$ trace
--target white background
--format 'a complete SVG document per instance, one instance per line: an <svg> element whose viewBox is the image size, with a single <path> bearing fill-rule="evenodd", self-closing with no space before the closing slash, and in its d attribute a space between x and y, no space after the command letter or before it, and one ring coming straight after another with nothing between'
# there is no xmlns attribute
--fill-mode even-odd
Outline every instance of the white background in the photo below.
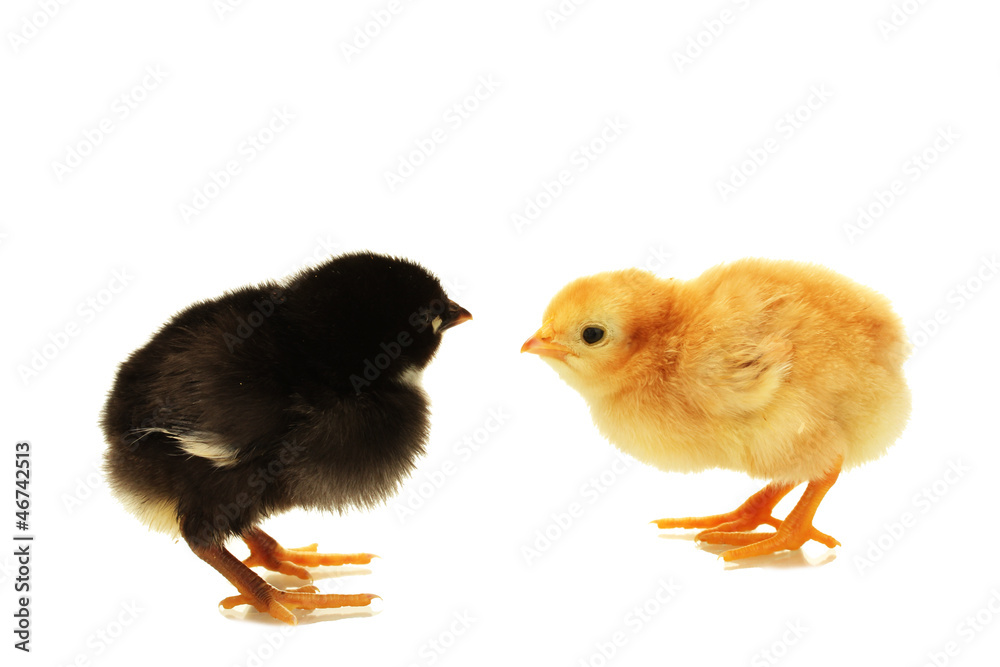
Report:
<svg viewBox="0 0 1000 667"><path fill-rule="evenodd" d="M553 25L552 2L406 1L358 54L343 51L388 3L247 2L220 14L221 3L49 2L50 19L30 0L3 3L0 264L6 305L3 328L4 541L13 534L13 446L20 438L32 442L32 654L13 650L13 546L1 548L4 652L22 664L287 664L468 665L839 664L986 665L1000 650L1000 576L996 564L997 378L997 229L998 5L984 1L893 4L889 2L588 2ZM146 531L109 496L97 469L103 449L97 418L117 365L178 309L244 283L286 275L305 263L359 247L406 255L435 270L476 320L450 331L425 380L434 405L429 453L396 502L375 511L338 515L292 512L264 525L287 547L319 541L321 550L380 554L371 567L322 574L323 591L379 593L376 612L316 612L291 630L244 608L222 614L215 603L233 589L182 544ZM553 293L576 275L635 265L683 279L743 255L818 261L884 293L893 301L918 346L906 369L915 396L911 424L887 457L841 476L815 521L845 545L831 552L819 544L742 565L727 565L686 537L664 539L648 520L730 510L763 484L731 471L682 476L636 465L614 472L615 450L593 428L584 402L536 358L517 353ZM187 221L181 212L232 159L241 170ZM392 190L386 177L432 136L445 140ZM859 235L846 233L862 206L876 211L897 178L900 193ZM539 195L564 169L572 180L554 200ZM263 134L276 108L295 116L279 133ZM718 189L737 169L750 174L725 200ZM542 211L520 229L511 218L531 201ZM485 438L490 411L503 410L504 424ZM597 139L608 121L623 128L610 144ZM271 141L248 160L248 135ZM575 502L582 508L567 528L556 523ZM410 517L399 512L420 493L428 497ZM75 169L61 170L72 152L87 153ZM469 457L461 441L478 437L483 446ZM453 105L472 108L458 124Z"/></svg>

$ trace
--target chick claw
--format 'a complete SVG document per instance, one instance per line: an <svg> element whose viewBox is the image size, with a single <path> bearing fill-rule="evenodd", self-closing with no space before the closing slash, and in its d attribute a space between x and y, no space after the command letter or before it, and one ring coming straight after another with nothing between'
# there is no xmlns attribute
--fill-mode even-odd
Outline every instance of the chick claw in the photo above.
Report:
<svg viewBox="0 0 1000 667"><path fill-rule="evenodd" d="M267 534L257 528L245 534L243 539L250 549L250 556L242 562L248 567L262 566L269 570L311 581L313 579L305 567L332 566L350 564L368 564L376 555L368 553L342 554L317 553L318 544L312 544L306 547L289 549L283 547Z"/></svg>
<svg viewBox="0 0 1000 667"><path fill-rule="evenodd" d="M353 594L349 595L331 594L320 594L318 588L312 585L286 591L270 587L263 595L238 595L225 598L219 604L227 610L242 604L252 605L258 612L270 614L274 618L290 625L297 625L297 619L290 609L319 609L349 607L361 607L369 605L370 601L380 596L369 594Z"/></svg>

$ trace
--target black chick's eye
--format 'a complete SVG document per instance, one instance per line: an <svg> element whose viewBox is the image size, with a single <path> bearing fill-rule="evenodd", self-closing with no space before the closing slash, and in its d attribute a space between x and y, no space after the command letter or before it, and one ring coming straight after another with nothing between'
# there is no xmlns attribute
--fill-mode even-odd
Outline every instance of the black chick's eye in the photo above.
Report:
<svg viewBox="0 0 1000 667"><path fill-rule="evenodd" d="M597 327L590 326L585 328L582 333L583 340L589 345L593 345L602 339L605 333L604 329Z"/></svg>

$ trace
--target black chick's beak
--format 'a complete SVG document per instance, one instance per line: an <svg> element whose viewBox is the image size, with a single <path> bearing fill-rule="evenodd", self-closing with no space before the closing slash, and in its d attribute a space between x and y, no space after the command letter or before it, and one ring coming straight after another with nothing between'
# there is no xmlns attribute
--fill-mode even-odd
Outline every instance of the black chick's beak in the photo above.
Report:
<svg viewBox="0 0 1000 667"><path fill-rule="evenodd" d="M461 323L472 319L471 313L453 301L449 299L447 309L441 316L441 322L436 331L440 333Z"/></svg>

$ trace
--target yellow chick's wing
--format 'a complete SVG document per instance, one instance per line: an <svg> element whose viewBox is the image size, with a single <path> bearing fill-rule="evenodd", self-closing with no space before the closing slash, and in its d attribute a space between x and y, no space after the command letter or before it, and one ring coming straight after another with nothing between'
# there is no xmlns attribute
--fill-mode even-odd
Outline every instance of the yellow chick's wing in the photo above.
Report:
<svg viewBox="0 0 1000 667"><path fill-rule="evenodd" d="M786 382L792 368L794 348L785 313L788 306L786 292L764 282L749 285L742 281L710 282L700 285L696 282L694 300L703 305L691 319L678 346L678 378L688 378L691 386L685 388L704 414L719 417L739 417L761 411L771 404L782 385Z"/></svg>
<svg viewBox="0 0 1000 667"><path fill-rule="evenodd" d="M757 340L747 339L726 348L709 349L705 355L696 361L700 367L696 377L700 377L703 389L700 404L710 414L722 417L735 417L757 412L767 407L772 401L791 370L793 347L791 341L776 333Z"/></svg>

